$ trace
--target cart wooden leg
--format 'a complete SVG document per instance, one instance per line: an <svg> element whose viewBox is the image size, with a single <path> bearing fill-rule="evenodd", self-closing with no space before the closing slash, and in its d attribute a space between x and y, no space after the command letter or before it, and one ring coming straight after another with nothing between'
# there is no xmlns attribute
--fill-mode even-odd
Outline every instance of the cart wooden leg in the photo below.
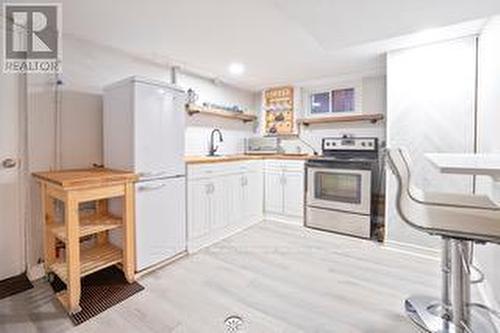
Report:
<svg viewBox="0 0 500 333"><path fill-rule="evenodd" d="M66 195L65 210L65 220L67 233L66 254L66 258L68 273L67 281L68 283L67 289L68 297L68 311L72 313L80 311L80 306L79 306L81 290L80 271L80 259L79 224L78 202L71 192Z"/></svg>
<svg viewBox="0 0 500 333"><path fill-rule="evenodd" d="M42 206L42 211L44 231L44 265L47 272L50 266L55 262L56 256L56 239L54 235L51 230L54 223L55 216L54 209L54 199L47 194L47 187L44 183L41 188Z"/></svg>
<svg viewBox="0 0 500 333"><path fill-rule="evenodd" d="M134 189L132 183L125 183L125 193L123 201L123 211L122 215L123 231L123 270L126 278L129 283L135 282L135 277L134 270L135 272L134 231Z"/></svg>

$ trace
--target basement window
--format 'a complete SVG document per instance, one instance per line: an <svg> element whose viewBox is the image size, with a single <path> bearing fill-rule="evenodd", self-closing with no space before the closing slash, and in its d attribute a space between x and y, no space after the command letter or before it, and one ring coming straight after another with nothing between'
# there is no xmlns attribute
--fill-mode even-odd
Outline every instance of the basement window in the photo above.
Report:
<svg viewBox="0 0 500 333"><path fill-rule="evenodd" d="M344 86L337 89L332 89L328 91L318 91L310 94L309 114L314 115L324 115L348 112L356 112L359 106L357 100L361 96L357 96L359 92L357 87Z"/></svg>
<svg viewBox="0 0 500 333"><path fill-rule="evenodd" d="M311 113L316 114L321 114L330 112L330 93L317 93L311 95Z"/></svg>
<svg viewBox="0 0 500 333"><path fill-rule="evenodd" d="M331 113L342 112L350 112L354 111L354 88L347 89L343 89L335 90L331 91Z"/></svg>

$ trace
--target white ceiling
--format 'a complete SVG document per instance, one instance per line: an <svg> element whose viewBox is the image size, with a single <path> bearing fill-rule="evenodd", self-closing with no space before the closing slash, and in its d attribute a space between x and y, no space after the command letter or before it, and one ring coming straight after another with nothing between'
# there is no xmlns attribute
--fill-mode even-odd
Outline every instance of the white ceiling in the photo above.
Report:
<svg viewBox="0 0 500 333"><path fill-rule="evenodd" d="M186 68L233 82L245 87L252 88L371 70L384 70L384 52L391 48L410 45L412 38L395 38L427 29L441 27L486 17L500 12L500 0L246 0L123 0L119 1L103 0L63 0L63 32L115 48L162 63L180 64ZM446 29L445 38L478 32L483 21L477 21ZM246 64L246 74L234 79L228 72L227 67L233 60ZM414 40L418 42L436 39L435 30Z"/></svg>

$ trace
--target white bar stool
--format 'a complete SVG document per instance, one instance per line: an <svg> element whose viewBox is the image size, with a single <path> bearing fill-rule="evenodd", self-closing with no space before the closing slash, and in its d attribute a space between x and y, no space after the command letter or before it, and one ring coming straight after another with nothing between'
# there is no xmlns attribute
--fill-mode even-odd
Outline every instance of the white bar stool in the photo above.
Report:
<svg viewBox="0 0 500 333"><path fill-rule="evenodd" d="M482 243L491 242L500 244L500 207L484 196L424 192L411 185L410 161L404 149L390 149L387 154L387 161L397 180L398 186L396 202L397 211L403 220L412 227L423 232L443 238L442 261L442 290L441 301L437 302L431 298L422 296L411 297L406 300L405 304L408 315L412 321L428 332L454 332L461 333L478 332L482 333L495 332L494 328L481 321L471 321L471 307L476 306L486 308L481 305L471 304L470 296L472 257L470 253L472 242ZM442 309L441 313L436 313L437 304Z"/></svg>

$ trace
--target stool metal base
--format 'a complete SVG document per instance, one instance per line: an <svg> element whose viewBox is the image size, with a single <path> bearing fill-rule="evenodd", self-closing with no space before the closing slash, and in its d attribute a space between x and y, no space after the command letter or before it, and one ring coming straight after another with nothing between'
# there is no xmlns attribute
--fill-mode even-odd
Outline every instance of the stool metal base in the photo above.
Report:
<svg viewBox="0 0 500 333"><path fill-rule="evenodd" d="M405 310L407 315L417 327L425 332L434 333L448 333L455 332L452 322L445 320L441 317L442 313L441 306L440 307L441 301L440 299L427 296L412 296L405 300Z"/></svg>
<svg viewBox="0 0 500 333"><path fill-rule="evenodd" d="M445 320L441 317L442 313L441 302L438 298L418 295L420 296L412 296L405 300L405 311L410 320L422 331L428 333L456 333L455 327L452 321ZM498 333L492 322L488 318L487 314L479 309L472 308L471 328L470 332L475 333Z"/></svg>

